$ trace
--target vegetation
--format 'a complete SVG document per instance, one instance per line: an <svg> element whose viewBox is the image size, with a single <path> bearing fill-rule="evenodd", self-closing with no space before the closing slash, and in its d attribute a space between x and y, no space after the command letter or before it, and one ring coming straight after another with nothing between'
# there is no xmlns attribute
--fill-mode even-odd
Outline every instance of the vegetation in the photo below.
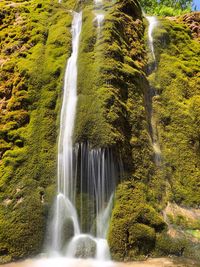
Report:
<svg viewBox="0 0 200 267"><path fill-rule="evenodd" d="M162 218L151 205L148 201L148 190L142 182L127 181L120 184L116 192L115 207L113 211L108 238L112 255L115 260L133 260L138 258L144 257L150 253L155 248L156 236L164 230L166 226Z"/></svg>
<svg viewBox="0 0 200 267"><path fill-rule="evenodd" d="M147 14L163 16L174 16L184 14L190 12L192 9L192 0L179 0L175 1L171 0L140 0L140 3L142 7Z"/></svg>
<svg viewBox="0 0 200 267"><path fill-rule="evenodd" d="M200 192L198 187L199 181L199 173L200 169L198 139L199 126L197 126L198 118L197 114L199 107L198 101L200 92L199 81L199 63L198 59L200 51L200 47L198 41L191 38L191 33L187 26L179 21L161 20L159 29L155 35L156 41L158 63L158 67L154 77L150 77L151 82L160 97L154 98L154 105L155 111L158 115L158 126L160 141L162 145L162 151L165 163L165 170L172 192L170 200L182 205L189 206L198 207Z"/></svg>
<svg viewBox="0 0 200 267"><path fill-rule="evenodd" d="M182 218L176 217L172 227L176 233L174 237L170 236L167 232L165 227L161 228L160 232L151 227L151 222L149 221L141 225L137 220L136 206L142 214L146 209L146 204L150 208L155 216L159 216L160 211L164 208L166 202L171 201L187 207L199 207L199 191L197 186L199 183L199 155L197 142L198 138L198 127L196 123L198 120L197 112L199 92L199 65L198 60L200 47L198 40L192 38L191 31L184 22L184 16L176 20L161 19L154 34L155 42L157 65L156 71L152 73L148 78L150 85L157 92L157 96L153 97L152 102L153 113L156 118L162 154L163 162L161 169L157 170L150 165L146 165L150 175L140 175L140 192L139 197L135 191L138 185L136 173L143 170L141 162L140 167L132 170L132 178L129 178L127 182L122 182L116 193L116 201L112 216L110 229L108 237L113 257L117 260L126 260L135 259L148 254L159 256L170 255L183 256L199 259L199 245L198 241L191 238L188 233L192 234L194 237L198 237L199 225L191 220L187 220L184 215ZM195 131L197 139L191 141L191 136ZM143 86L148 91L148 86L143 78ZM145 162L145 158L148 154L142 154L142 162ZM144 93L145 99L148 103L148 97ZM150 159L146 157L148 164ZM186 229L194 229L193 232ZM136 200L137 205L134 204Z"/></svg>
<svg viewBox="0 0 200 267"><path fill-rule="evenodd" d="M0 56L1 68L1 86L0 91L1 97L0 152L1 159L0 172L0 248L1 262L19 258L40 252L43 242L48 208L52 200L52 194L55 190L56 170L56 150L57 114L62 85L62 80L66 59L70 53L71 37L70 30L71 16L67 9L73 7L73 1L60 5L51 1L36 1L32 3L25 1L9 4L5 1L1 1L1 41L2 51Z"/></svg>
<svg viewBox="0 0 200 267"><path fill-rule="evenodd" d="M141 19L141 12L138 3L132 1L128 2L118 1L113 6L108 1L105 5L104 9L105 15L105 21L99 34L96 23L95 25L93 14L91 12L91 6L87 6L84 10L84 23L82 33L79 60L79 71L78 86L79 98L76 123L75 136L76 142L80 142L89 141L92 146L97 147L115 147L123 157L127 165L132 168L131 149L135 147L135 158L138 157L134 164L138 164L137 169L141 164L140 151L141 145L145 151L152 150L148 144L148 134L145 125L145 110L143 106L143 98L142 85L139 85L139 81L142 80L144 63L144 44L141 39L144 29ZM147 147L140 140L140 133L146 141ZM140 124L136 124L139 119L144 122ZM139 109L134 109L135 105ZM119 10L125 10L124 13ZM133 13L129 14L130 10ZM134 20L132 16L136 17Z"/></svg>
<svg viewBox="0 0 200 267"><path fill-rule="evenodd" d="M0 6L1 33L0 34L2 51L0 55L1 72L0 101L0 217L0 261L5 262L36 254L41 251L49 209L55 192L56 170L56 144L58 129L63 77L66 61L71 52L71 35L70 31L72 15L69 11L74 8L83 8L83 24L78 61L78 103L75 127L74 142L89 142L92 147L111 147L116 157L123 159L124 169L122 180L117 187L114 206L108 236L112 255L114 260L130 260L143 258L149 254L155 256L173 255L199 258L199 222L187 221L185 217L177 216L169 218L170 223L161 215L168 201L175 202L181 206L198 208L200 204L200 192L199 185L200 169L199 152L200 133L199 126L200 120L199 43L182 17L171 19L160 19L158 27L154 33L157 68L147 78L148 60L148 52L145 34L145 23L138 0L116 0L114 5L109 0L104 2L103 12L106 17L100 30L94 18L94 7L92 1L82 2L75 6L75 1L64 1L60 4L53 0L33 1L18 1L10 4L6 1L1 1ZM190 6L191 1L165 1L156 2L152 1L141 1L149 14L174 15L184 12ZM152 108L157 124L162 155L162 167L155 166L149 128L150 120L148 105ZM156 89L157 94L149 103L148 94L150 86ZM179 233L172 238L167 231L170 224Z"/></svg>

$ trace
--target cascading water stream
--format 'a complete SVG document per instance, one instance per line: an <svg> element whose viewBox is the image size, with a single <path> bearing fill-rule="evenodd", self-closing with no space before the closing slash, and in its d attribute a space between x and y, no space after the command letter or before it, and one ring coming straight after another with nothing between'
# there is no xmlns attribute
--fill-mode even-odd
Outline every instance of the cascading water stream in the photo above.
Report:
<svg viewBox="0 0 200 267"><path fill-rule="evenodd" d="M151 103L148 107L148 111L150 115L150 130L152 142L152 146L154 151L155 158L155 162L156 166L160 167L162 162L160 146L158 139L158 136L157 127L153 112L152 104L152 100L156 93L155 89L151 86L150 85L150 90L147 101ZM149 23L148 32L148 41L149 49L151 53L152 59L152 64L150 64L149 72L150 74L154 71L156 70L156 58L154 49L154 45L153 32L156 27L158 24L156 17L146 16L146 20L147 19Z"/></svg>
<svg viewBox="0 0 200 267"><path fill-rule="evenodd" d="M108 148L91 149L89 144L86 143L73 145L73 135L76 112L77 96L77 63L80 37L82 25L82 12L78 13L74 12L72 24L72 53L69 59L66 67L64 83L63 98L60 121L60 132L58 146L58 191L54 207L53 216L49 229L47 249L49 254L55 256L73 258L94 258L98 260L106 260L110 259L109 249L106 237L110 215L112 210L113 194L117 177L119 177L120 169L113 156L112 150Z"/></svg>
<svg viewBox="0 0 200 267"><path fill-rule="evenodd" d="M103 5L102 0L94 0L95 10L94 15L95 13L95 19L93 19L97 22L98 36L99 37L101 27L104 21L104 18L105 16L103 12Z"/></svg>
<svg viewBox="0 0 200 267"><path fill-rule="evenodd" d="M157 19L155 18L157 17L151 16L146 16L146 20L147 19L149 23L148 34L148 40L149 46L153 59L154 63L156 63L156 59L154 50L153 37L153 31L157 25L158 23Z"/></svg>
<svg viewBox="0 0 200 267"><path fill-rule="evenodd" d="M77 144L75 151L77 167L75 168L79 171L77 172L78 190L77 195L79 206L79 213L81 229L81 234L74 236L69 243L66 250L66 255L73 257L92 257L101 260L110 259L108 243L107 244L106 235L108 228L108 224L112 209L113 192L115 187L116 179L118 176L116 163L111 150L107 148L91 149L88 144Z"/></svg>
<svg viewBox="0 0 200 267"><path fill-rule="evenodd" d="M59 253L61 250L63 245L66 240L63 239L63 232L65 225L66 221L71 221L72 225L73 223L74 234L80 234L78 219L75 207L75 196L76 180L74 179L73 164L73 150L72 139L75 117L76 113L77 93L77 64L79 41L82 25L82 12L78 13L74 12L73 16L72 27L72 53L69 59L66 67L64 85L63 100L61 112L60 125L60 132L58 146L58 170L57 174L58 178L58 192L55 205L54 216L52 223L51 230L52 235L50 249Z"/></svg>

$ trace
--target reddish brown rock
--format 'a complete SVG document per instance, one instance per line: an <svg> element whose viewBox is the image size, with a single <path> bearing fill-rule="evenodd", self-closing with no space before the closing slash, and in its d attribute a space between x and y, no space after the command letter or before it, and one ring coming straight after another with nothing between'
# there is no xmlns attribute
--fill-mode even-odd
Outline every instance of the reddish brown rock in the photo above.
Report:
<svg viewBox="0 0 200 267"><path fill-rule="evenodd" d="M187 14L182 17L183 22L187 24L190 29L192 33L193 37L199 39L200 42L200 12L193 12L188 14Z"/></svg>

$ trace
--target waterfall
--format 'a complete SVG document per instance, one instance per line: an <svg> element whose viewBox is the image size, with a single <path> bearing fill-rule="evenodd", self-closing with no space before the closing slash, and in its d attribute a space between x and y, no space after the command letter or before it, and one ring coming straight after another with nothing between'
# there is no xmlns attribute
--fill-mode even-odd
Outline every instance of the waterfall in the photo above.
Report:
<svg viewBox="0 0 200 267"><path fill-rule="evenodd" d="M97 13L96 11L95 15L95 19L97 22L97 26L99 31L103 23L104 19L104 14L100 13Z"/></svg>
<svg viewBox="0 0 200 267"><path fill-rule="evenodd" d="M78 182L77 189L78 190L77 195L78 203L77 208L80 220L81 232L80 234L75 234L70 241L66 249L66 255L69 257L92 257L101 260L109 259L110 257L108 244L106 238L109 220L112 209L113 192L115 188L116 181L119 176L119 166L114 162L118 162L114 157L111 149L107 148L91 149L89 144L81 143L83 144L77 144L75 149L77 177L76 178Z"/></svg>
<svg viewBox="0 0 200 267"><path fill-rule="evenodd" d="M118 168L115 163L117 160L115 159L111 150L107 148L92 149L91 150L87 144L80 144L79 147L79 155L80 161L78 165L77 169L79 169L79 192L81 192L80 197L80 220L82 227L83 231L95 234L99 238L106 238L107 223L109 218L110 210L110 206L112 206L112 194L115 188L116 181L119 173L117 170ZM94 221L95 217L96 219L95 226ZM85 206L85 210L81 207ZM86 216L82 213L85 212Z"/></svg>
<svg viewBox="0 0 200 267"><path fill-rule="evenodd" d="M80 232L77 214L75 207L75 196L76 180L74 179L73 164L73 151L72 138L74 126L75 117L76 113L77 93L77 64L79 41L82 25L82 13L73 12L72 30L72 53L69 59L66 67L64 83L63 98L60 121L60 132L58 146L58 168L57 172L58 182L57 180L58 188L58 192L54 209L54 214L52 222L51 231L51 242L50 246L52 251L60 252L65 241L63 238L63 232L67 221L70 221L73 226L75 234L79 234Z"/></svg>
<svg viewBox="0 0 200 267"><path fill-rule="evenodd" d="M149 46L154 62L155 63L156 63L156 59L154 50L153 37L153 31L156 26L157 26L158 22L156 18L157 17L151 16L146 16L146 20L147 19L149 23L148 34L148 40Z"/></svg>
<svg viewBox="0 0 200 267"><path fill-rule="evenodd" d="M156 92L154 88L150 85L149 92L147 97L147 101L148 103L150 102L151 103L148 107L148 111L150 116L150 132L152 141L152 145L154 152L154 158L156 166L160 167L162 162L160 146L158 138L157 125L156 121L154 117L152 103L153 97L156 95ZM153 60L152 65L154 67L150 67L149 70L150 74L154 71L156 70L156 58L154 49L154 45L153 32L156 27L158 24L157 18L156 17L146 16L146 20L147 19L149 23L148 32L148 44L149 48Z"/></svg>
<svg viewBox="0 0 200 267"><path fill-rule="evenodd" d="M73 12L72 31L72 52L71 56L68 60L65 73L62 105L60 119L60 131L58 145L58 162L57 179L58 191L54 205L53 214L48 231L47 244L47 250L48 254L55 256L73 258L94 258L100 260L110 259L109 249L106 237L110 217L112 209L113 197L116 182L120 174L120 165L117 160L113 155L112 149L108 148L104 148L92 149L88 143L85 143L73 145L73 135L76 112L77 96L77 63L79 46L79 42L82 25L82 13Z"/></svg>
<svg viewBox="0 0 200 267"><path fill-rule="evenodd" d="M94 0L95 10L94 15L95 13L95 19L94 19L97 23L98 35L98 39L99 37L100 31L102 24L103 24L105 15L104 16L103 9L103 5L102 0Z"/></svg>

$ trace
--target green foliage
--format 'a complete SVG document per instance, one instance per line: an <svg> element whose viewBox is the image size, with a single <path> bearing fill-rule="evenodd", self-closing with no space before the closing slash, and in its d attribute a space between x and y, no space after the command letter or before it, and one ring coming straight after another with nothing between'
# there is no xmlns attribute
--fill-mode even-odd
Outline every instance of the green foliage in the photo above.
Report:
<svg viewBox="0 0 200 267"><path fill-rule="evenodd" d="M179 0L175 1L171 0L159 0L161 1L155 0L140 0L140 3L145 12L148 14L163 16L175 16L190 12L192 9L192 0Z"/></svg>

